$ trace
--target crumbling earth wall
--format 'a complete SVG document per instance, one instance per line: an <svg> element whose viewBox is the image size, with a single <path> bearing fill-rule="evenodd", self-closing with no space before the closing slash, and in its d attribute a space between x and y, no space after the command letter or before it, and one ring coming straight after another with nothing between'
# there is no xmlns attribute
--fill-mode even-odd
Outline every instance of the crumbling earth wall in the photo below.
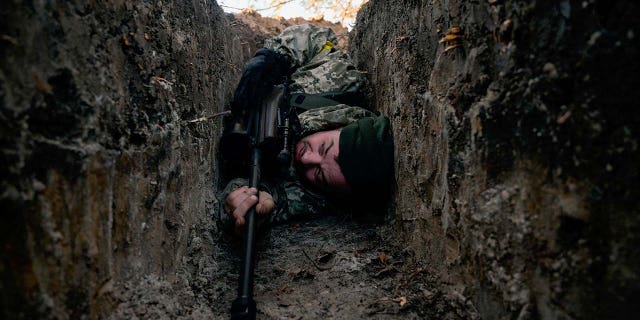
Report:
<svg viewBox="0 0 640 320"><path fill-rule="evenodd" d="M261 48L265 39L279 35L282 31L288 27L301 24L310 23L316 26L331 28L334 32L338 41L337 46L345 51L348 46L348 30L339 23L327 21L322 18L306 20L300 17L294 17L287 19L280 16L274 17L269 17L263 16L254 10L246 9L241 12L234 14L228 14L228 17L233 20L230 24L240 33L243 42L247 42L253 44L255 50Z"/></svg>
<svg viewBox="0 0 640 320"><path fill-rule="evenodd" d="M207 280L216 267L211 252L216 177L215 146L220 121L187 122L223 110L234 89L244 62L252 51L238 41L224 14L214 1L185 1L140 2L120 1L3 1L0 10L0 51L1 209L0 318L103 318L113 312L119 303L127 302L155 304L159 314L134 309L138 316L169 318L193 315L204 318L211 314L206 300L215 298L215 292L209 292Z"/></svg>
<svg viewBox="0 0 640 320"><path fill-rule="evenodd" d="M638 5L631 1L371 1L359 12L356 26L350 37L350 50L360 69L368 70L376 92L372 106L391 117L396 141L397 191L391 216L402 241L411 247L455 293L473 301L483 319L624 319L638 312L640 213L638 207L638 135L640 115L636 109L640 98L638 87Z"/></svg>

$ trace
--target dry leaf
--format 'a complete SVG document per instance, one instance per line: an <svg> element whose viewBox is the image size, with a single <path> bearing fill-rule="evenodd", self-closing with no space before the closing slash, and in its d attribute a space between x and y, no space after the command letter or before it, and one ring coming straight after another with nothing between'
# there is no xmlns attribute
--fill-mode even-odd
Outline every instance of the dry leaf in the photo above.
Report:
<svg viewBox="0 0 640 320"><path fill-rule="evenodd" d="M125 35L123 35L125 34L121 35L121 38L125 46L131 46L131 44Z"/></svg>
<svg viewBox="0 0 640 320"><path fill-rule="evenodd" d="M388 259L388 258L385 254L384 252L380 252L379 254L379 258L381 263L386 264L386 263Z"/></svg>
<svg viewBox="0 0 640 320"><path fill-rule="evenodd" d="M0 40L8 42L15 46L18 44L17 40L14 38L10 36L3 34L0 35Z"/></svg>
<svg viewBox="0 0 640 320"><path fill-rule="evenodd" d="M565 113L557 118L557 124L563 124L572 114L571 110L570 110Z"/></svg>
<svg viewBox="0 0 640 320"><path fill-rule="evenodd" d="M405 305L407 302L407 298L405 296L401 296L403 297L400 297L392 300L399 303L401 307Z"/></svg>
<svg viewBox="0 0 640 320"><path fill-rule="evenodd" d="M53 89L51 85L46 81L42 79L41 79L39 75L35 73L32 73L32 77L34 82L35 88L39 91L46 94L51 94L53 93Z"/></svg>

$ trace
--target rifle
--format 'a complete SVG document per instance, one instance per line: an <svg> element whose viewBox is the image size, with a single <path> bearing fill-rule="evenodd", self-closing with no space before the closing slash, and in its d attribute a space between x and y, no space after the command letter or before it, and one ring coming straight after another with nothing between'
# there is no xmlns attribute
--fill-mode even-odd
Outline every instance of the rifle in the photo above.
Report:
<svg viewBox="0 0 640 320"><path fill-rule="evenodd" d="M275 157L281 165L288 168L291 162L290 151L290 134L297 124L297 115L286 101L287 92L285 85L276 85L262 102L255 105L249 110L236 111L237 115L230 128L226 131L221 140L221 153L229 158L233 158L237 161L250 155L249 170L249 187L259 188L261 176L262 165ZM231 319L256 319L256 304L253 298L253 287L255 260L256 226L255 205L247 212L245 218L244 253L241 267L237 298L233 302L231 308Z"/></svg>

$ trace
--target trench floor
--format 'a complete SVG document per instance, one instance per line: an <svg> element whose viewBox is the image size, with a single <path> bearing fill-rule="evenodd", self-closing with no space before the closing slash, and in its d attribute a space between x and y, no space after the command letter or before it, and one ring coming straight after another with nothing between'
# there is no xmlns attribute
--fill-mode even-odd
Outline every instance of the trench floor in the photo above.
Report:
<svg viewBox="0 0 640 320"><path fill-rule="evenodd" d="M326 218L318 220L275 226L259 245L254 294L258 310L257 319L471 319L476 318L472 305L462 297L444 293L436 284L435 278L422 266L415 262L412 251L393 245L390 227L357 224L336 218ZM210 301L211 308L217 312L216 317L223 319L229 317L228 309L236 293L240 260L237 246L229 244L220 250L229 252L228 264L221 269L229 269L229 275L214 280L220 291L215 301Z"/></svg>
<svg viewBox="0 0 640 320"><path fill-rule="evenodd" d="M322 219L276 226L258 244L254 294L258 310L257 319L479 319L472 302L437 280L424 266L417 262L412 251L397 245L391 226L359 224L332 217ZM124 289L117 294L116 308L109 319L229 319L231 302L236 298L241 249L240 242L214 232L209 235L213 247L197 245L202 242L192 238L189 251L184 255L183 267L174 274L161 277L150 275L141 281L124 285ZM202 229L214 230L205 225Z"/></svg>

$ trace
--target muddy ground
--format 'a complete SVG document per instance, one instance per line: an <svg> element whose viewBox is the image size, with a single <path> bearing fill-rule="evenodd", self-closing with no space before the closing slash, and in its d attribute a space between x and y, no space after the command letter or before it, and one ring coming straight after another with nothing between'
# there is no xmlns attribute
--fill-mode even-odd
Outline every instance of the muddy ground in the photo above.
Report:
<svg viewBox="0 0 640 320"><path fill-rule="evenodd" d="M416 260L411 250L394 246L389 228L358 224L337 218L326 218L317 220L276 226L259 242L254 292L258 310L258 319L426 319L478 319L477 313L467 297L440 289L441 285L429 271ZM227 236L216 238L212 264L202 261L193 265L203 277L191 285L191 291L175 292L162 280L155 278L146 279L138 287L125 289L111 319L187 319L204 317L222 319L229 318L229 308L237 293L240 250L238 240ZM196 251L192 257L202 252Z"/></svg>

